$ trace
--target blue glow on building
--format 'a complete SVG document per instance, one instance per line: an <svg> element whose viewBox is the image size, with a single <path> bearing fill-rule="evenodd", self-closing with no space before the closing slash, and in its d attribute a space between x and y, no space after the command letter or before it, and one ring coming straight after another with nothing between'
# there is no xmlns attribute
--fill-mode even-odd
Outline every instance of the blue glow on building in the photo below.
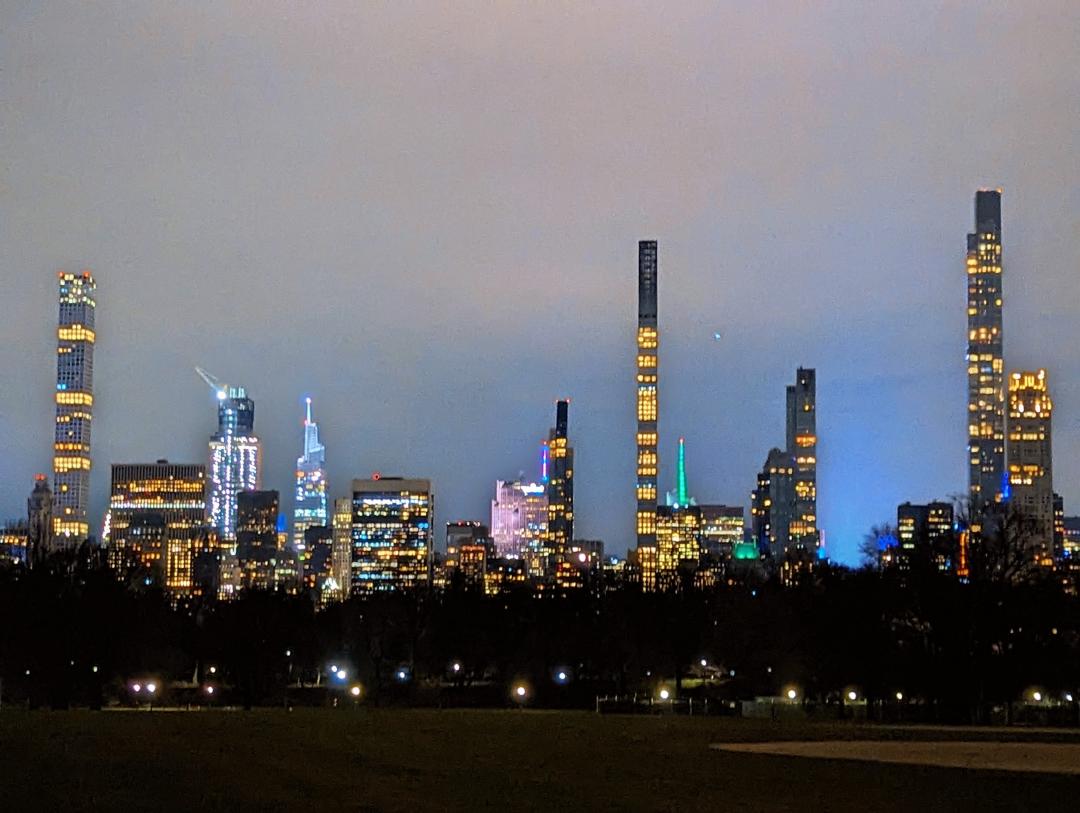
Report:
<svg viewBox="0 0 1080 813"><path fill-rule="evenodd" d="M327 493L327 480L325 464L325 447L319 441L318 424L312 420L312 399L308 396L305 400L304 439L303 454L297 459L295 503L293 521L293 541L298 551L305 551L304 535L307 528L321 526L329 527L329 519Z"/></svg>

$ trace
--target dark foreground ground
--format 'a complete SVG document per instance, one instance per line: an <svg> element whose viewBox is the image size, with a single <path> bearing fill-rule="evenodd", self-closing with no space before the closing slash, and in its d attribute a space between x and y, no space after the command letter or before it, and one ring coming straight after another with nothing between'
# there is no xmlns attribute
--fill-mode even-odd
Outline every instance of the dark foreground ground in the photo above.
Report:
<svg viewBox="0 0 1080 813"><path fill-rule="evenodd" d="M692 718L603 716L571 712L354 710L238 712L2 712L0 716L0 807L4 811L88 809L123 810L278 810L307 808L318 811L451 809L788 810L1080 810L1080 777L897 765L717 751L708 746L717 742L816 739L997 739L1076 740L1075 736L1017 732L1005 734L878 729L864 726Z"/></svg>

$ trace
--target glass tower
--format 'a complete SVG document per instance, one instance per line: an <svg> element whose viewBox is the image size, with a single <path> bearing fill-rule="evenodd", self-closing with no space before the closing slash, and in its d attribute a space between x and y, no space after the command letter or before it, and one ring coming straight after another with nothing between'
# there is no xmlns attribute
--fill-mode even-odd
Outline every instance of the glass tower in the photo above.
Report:
<svg viewBox="0 0 1080 813"><path fill-rule="evenodd" d="M787 544L801 555L809 553L816 556L819 546L816 510L816 455L817 447L816 424L816 370L799 367L797 371L795 384L788 386L786 391L787 413L786 432L787 452L794 465L794 475L791 481L790 508L790 521Z"/></svg>
<svg viewBox="0 0 1080 813"><path fill-rule="evenodd" d="M967 349L968 391L968 450L970 499L973 517L988 503L1001 501L1007 490L1005 462L1005 423L1006 401L1002 333L1002 285L1001 190L979 190L975 198L975 231L967 235L967 286L968 344Z"/></svg>
<svg viewBox="0 0 1080 813"><path fill-rule="evenodd" d="M232 546L236 541L237 495L239 491L251 491L260 489L261 443L254 433L254 402L247 396L243 387L222 386L217 390L218 410L218 431L209 441L210 456L209 511L211 525L217 529L221 540Z"/></svg>
<svg viewBox="0 0 1080 813"><path fill-rule="evenodd" d="M52 518L54 537L60 544L74 545L89 535L88 514L92 410L93 404L93 354L95 342L95 280L88 270L78 274L59 272L59 307L54 455L54 493L55 505Z"/></svg>
<svg viewBox="0 0 1080 813"><path fill-rule="evenodd" d="M1031 537L1027 542L1034 560L1046 566L1053 566L1054 532L1054 499L1052 475L1052 416L1053 406L1048 387L1046 370L1012 372L1008 382L1009 397L1008 444L1007 452L1010 494L1009 498L1013 505L1031 520Z"/></svg>
<svg viewBox="0 0 1080 813"><path fill-rule="evenodd" d="M304 533L309 527L322 526L329 527L325 461L325 447L319 442L318 425L312 420L311 398L306 398L306 413L304 423L304 452L297 460L295 503L293 525L293 539L296 549L303 555L305 547Z"/></svg>
<svg viewBox="0 0 1080 813"><path fill-rule="evenodd" d="M367 480L352 480L352 521L351 532L353 545L351 591L360 595L421 588L429 584L430 567L433 550L433 495L430 481L425 479L375 476Z"/></svg>
<svg viewBox="0 0 1080 813"><path fill-rule="evenodd" d="M548 502L548 531L551 539L553 551L556 556L564 556L573 540L573 483L574 451L568 440L568 418L569 400L559 400L556 404L556 424L550 431L548 442L545 447L546 483Z"/></svg>
<svg viewBox="0 0 1080 813"><path fill-rule="evenodd" d="M655 567L657 518L658 440L658 348L657 287L658 278L657 241L643 239L638 246L638 314L636 374L636 405L637 423L636 440L637 456L636 475L636 538L643 590L655 589L656 575Z"/></svg>

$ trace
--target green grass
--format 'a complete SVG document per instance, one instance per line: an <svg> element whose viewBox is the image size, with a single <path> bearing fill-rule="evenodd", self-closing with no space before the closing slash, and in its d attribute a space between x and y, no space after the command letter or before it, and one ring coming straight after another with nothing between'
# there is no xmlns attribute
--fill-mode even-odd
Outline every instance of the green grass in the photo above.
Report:
<svg viewBox="0 0 1080 813"><path fill-rule="evenodd" d="M703 810L1075 810L1080 793L1078 778L736 754L708 750L709 742L744 740L893 737L913 734L844 724L771 723L766 721L610 716L568 712L380 710L353 709L239 712L3 712L0 716L0 809L14 811L34 809L275 810L306 808L314 810L521 809L553 811L566 809ZM954 736L917 732L920 739Z"/></svg>

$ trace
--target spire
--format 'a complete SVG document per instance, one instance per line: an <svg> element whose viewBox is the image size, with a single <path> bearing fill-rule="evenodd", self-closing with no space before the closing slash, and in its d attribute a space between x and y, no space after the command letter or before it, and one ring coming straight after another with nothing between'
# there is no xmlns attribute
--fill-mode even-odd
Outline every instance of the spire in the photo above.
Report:
<svg viewBox="0 0 1080 813"><path fill-rule="evenodd" d="M678 451L677 486L677 504L680 506L685 506L689 504L685 466L685 439L680 436Z"/></svg>
<svg viewBox="0 0 1080 813"><path fill-rule="evenodd" d="M312 400L310 396L305 399L306 401L306 417L305 422L308 426L312 424L312 419L311 408Z"/></svg>
<svg viewBox="0 0 1080 813"><path fill-rule="evenodd" d="M304 441L304 454L298 461L298 466L302 465L304 461L314 461L323 462L325 448L319 441L318 425L312 419L312 398L308 396L305 400Z"/></svg>

